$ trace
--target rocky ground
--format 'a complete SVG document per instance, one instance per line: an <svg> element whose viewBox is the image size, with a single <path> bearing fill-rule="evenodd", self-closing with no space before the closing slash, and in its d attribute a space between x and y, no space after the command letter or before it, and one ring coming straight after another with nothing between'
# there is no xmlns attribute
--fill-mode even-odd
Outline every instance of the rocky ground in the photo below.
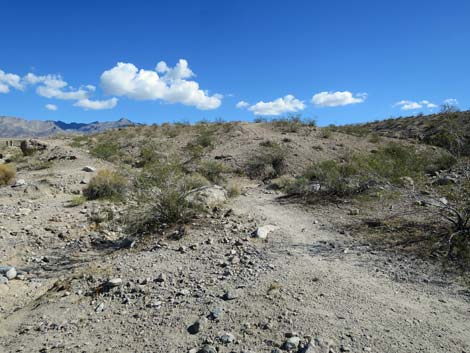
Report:
<svg viewBox="0 0 470 353"><path fill-rule="evenodd" d="M96 170L113 165L92 158L85 151L70 147L63 140L51 140L46 157L53 158L48 169L19 171L18 178L25 181L15 187L0 187L0 266L14 266L17 273L0 285L0 352L149 352L252 353L289 351L297 353L352 352L470 352L470 292L451 277L444 275L439 269L416 258L373 249L352 233L338 227L347 224L351 216L347 209L323 206L307 208L280 200L276 192L249 180L239 179L244 192L211 214L201 216L186 226L170 230L162 237L149 237L133 242L123 240L119 232L94 226L89 220L109 207L117 215L122 206L91 201L76 207L68 207L69 202L95 173L82 170L89 165Z"/></svg>

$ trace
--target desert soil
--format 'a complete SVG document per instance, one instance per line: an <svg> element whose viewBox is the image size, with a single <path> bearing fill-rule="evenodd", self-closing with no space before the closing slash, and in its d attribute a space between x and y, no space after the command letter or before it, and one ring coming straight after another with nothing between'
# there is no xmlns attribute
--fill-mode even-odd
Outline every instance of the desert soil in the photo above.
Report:
<svg viewBox="0 0 470 353"><path fill-rule="evenodd" d="M241 179L244 192L213 213L159 237L148 237L131 244L122 240L118 231L90 227L89 216L108 205L104 203L88 203L75 207L66 207L67 203L93 174L82 171L83 166L90 165L98 169L111 166L57 139L49 153L59 156L47 170L21 171L18 177L27 181L25 186L0 188L0 265L15 265L20 277L0 286L0 352L215 352L276 352L285 350L294 341L292 352L470 352L470 295L466 289L431 266L416 259L373 249L349 232L339 231L338 224L347 224L348 210L321 206L305 207L281 200L276 192L252 181ZM266 225L275 226L265 240L252 237L253 230ZM118 215L121 205L111 206ZM311 340L311 345L302 349Z"/></svg>

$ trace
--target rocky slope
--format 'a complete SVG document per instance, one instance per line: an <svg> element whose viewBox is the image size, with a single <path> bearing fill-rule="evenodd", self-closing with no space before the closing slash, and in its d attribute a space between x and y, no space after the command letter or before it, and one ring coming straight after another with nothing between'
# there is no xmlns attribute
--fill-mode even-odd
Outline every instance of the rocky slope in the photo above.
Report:
<svg viewBox="0 0 470 353"><path fill-rule="evenodd" d="M8 282L0 284L0 345L2 352L140 352L241 353L436 352L470 352L470 297L467 289L432 265L412 256L376 250L350 232L340 230L356 219L347 206L317 205L309 208L283 201L280 194L255 181L238 178L243 194L207 214L202 214L186 226L168 230L162 236L146 237L131 243L112 222L91 222L110 210L118 217L125 207L120 203L90 202L71 208L68 203L100 168L115 168L114 164L93 158L83 149L70 147L70 141L49 139L47 150L39 152L36 157L51 161L47 169L20 168L17 178L25 180L21 185L0 188L0 266L14 266L17 272ZM269 230L265 239L257 237L259 226ZM262 135L266 128L253 126L247 129Z"/></svg>

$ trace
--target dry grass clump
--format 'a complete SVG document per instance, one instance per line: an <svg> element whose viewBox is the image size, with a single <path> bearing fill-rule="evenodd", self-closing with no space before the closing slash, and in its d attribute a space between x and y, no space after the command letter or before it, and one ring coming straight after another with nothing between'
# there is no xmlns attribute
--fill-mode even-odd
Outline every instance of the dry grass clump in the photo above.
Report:
<svg viewBox="0 0 470 353"><path fill-rule="evenodd" d="M0 185L8 185L16 176L16 170L14 166L10 164L1 164L0 167Z"/></svg>

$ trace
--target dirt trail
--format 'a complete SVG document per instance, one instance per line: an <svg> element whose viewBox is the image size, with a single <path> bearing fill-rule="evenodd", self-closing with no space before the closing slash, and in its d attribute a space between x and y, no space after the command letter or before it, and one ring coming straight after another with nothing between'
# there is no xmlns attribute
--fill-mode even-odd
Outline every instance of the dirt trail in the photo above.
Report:
<svg viewBox="0 0 470 353"><path fill-rule="evenodd" d="M253 188L234 202L233 206L235 213L248 214L262 224L273 224L280 228L269 236L266 249L273 254L274 266L279 269L272 277L301 296L300 302L296 303L297 319L303 322L302 326L310 328L312 334L334 340L339 337L344 349L371 351L382 352L467 352L470 348L470 323L468 319L470 312L469 299L459 295L456 287L444 287L423 283L398 283L388 276L376 272L371 258L377 255L343 250L341 234L331 230L321 217L311 216L317 211L307 211L296 205L282 204L277 200L275 194L268 193L258 188ZM336 243L335 250L321 252L323 241Z"/></svg>

